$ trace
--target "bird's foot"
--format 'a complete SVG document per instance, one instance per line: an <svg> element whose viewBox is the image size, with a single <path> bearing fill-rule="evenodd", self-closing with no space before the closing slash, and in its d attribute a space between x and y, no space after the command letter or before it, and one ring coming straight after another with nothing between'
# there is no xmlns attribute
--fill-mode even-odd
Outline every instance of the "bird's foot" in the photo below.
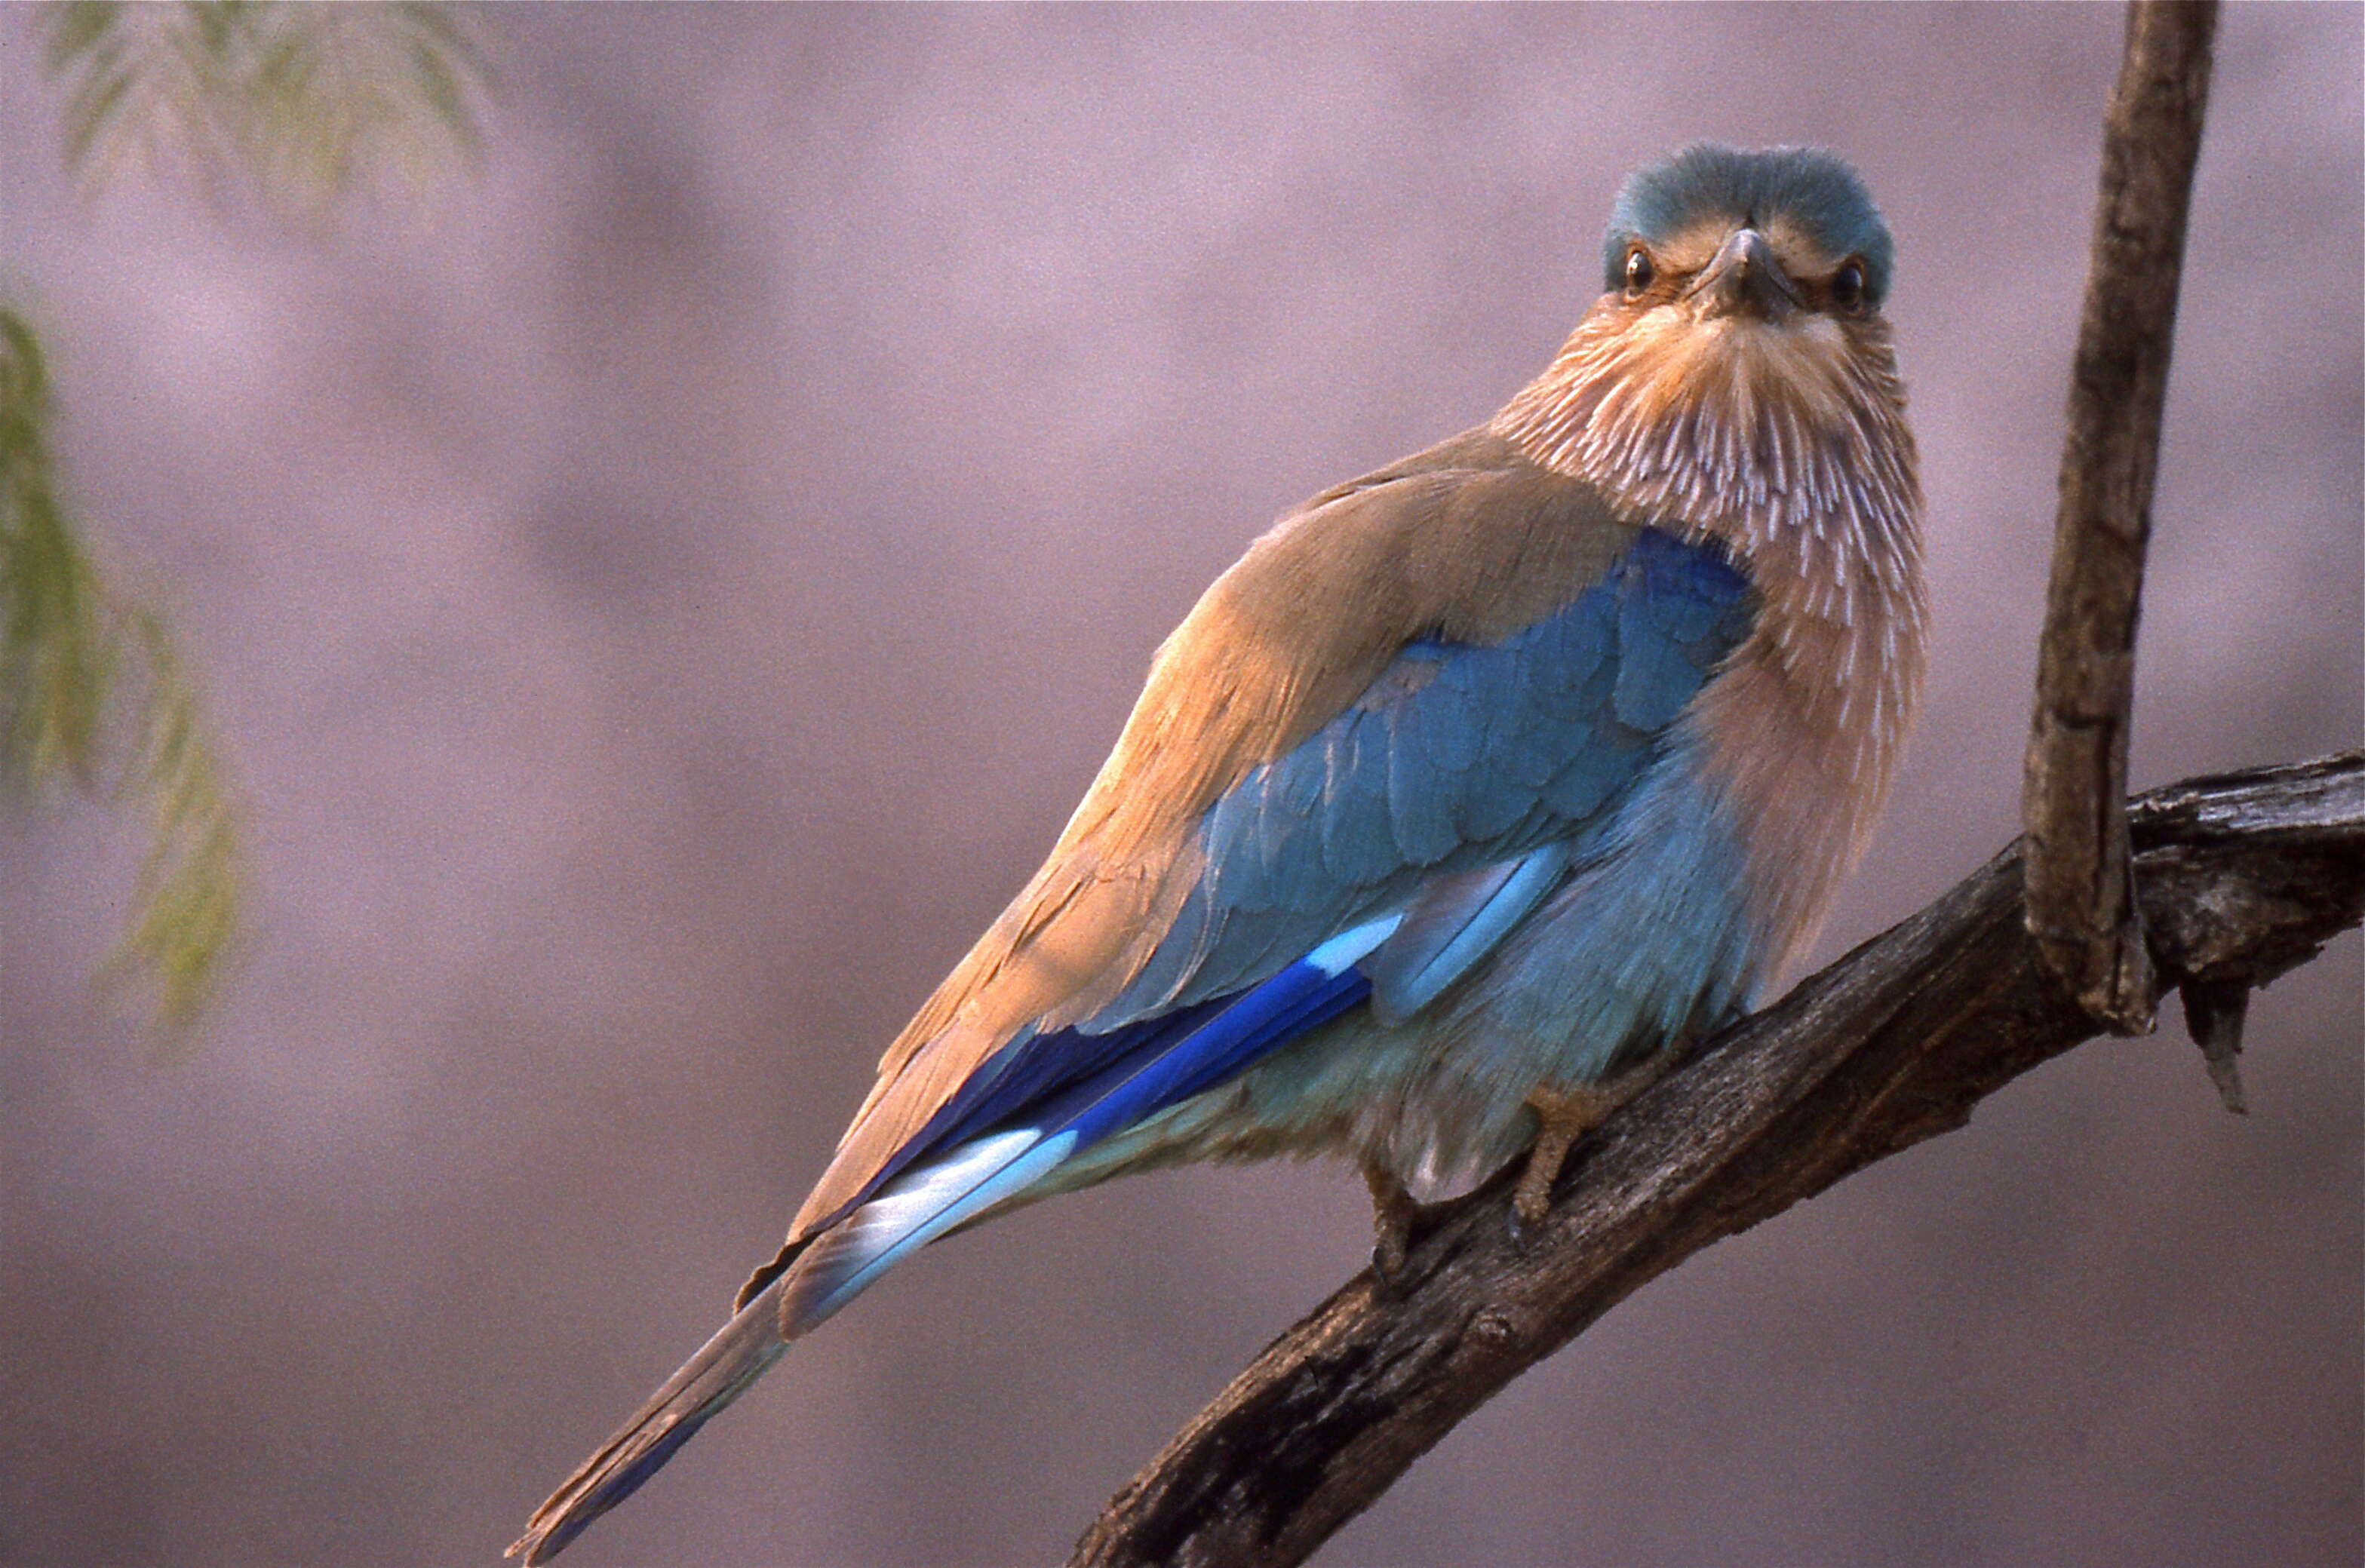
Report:
<svg viewBox="0 0 2365 1568"><path fill-rule="evenodd" d="M1541 1087L1530 1094L1526 1103L1537 1113L1541 1126L1514 1193L1508 1226L1513 1245L1524 1247L1530 1234L1540 1228L1549 1210L1552 1190L1574 1145L1657 1080L1686 1053L1671 1050L1660 1052L1608 1081L1572 1089Z"/></svg>
<svg viewBox="0 0 2365 1568"><path fill-rule="evenodd" d="M1513 1196L1509 1223L1513 1244L1524 1247L1530 1234L1541 1226L1549 1209L1552 1189L1574 1144L1603 1120L1617 1103L1606 1089L1591 1086L1570 1091L1539 1088L1526 1101L1539 1116L1540 1129Z"/></svg>
<svg viewBox="0 0 2365 1568"><path fill-rule="evenodd" d="M1424 1212L1424 1207L1414 1200L1402 1181L1390 1170L1367 1160L1361 1167L1373 1204L1374 1235L1372 1271L1384 1288L1395 1286L1401 1278L1413 1229Z"/></svg>

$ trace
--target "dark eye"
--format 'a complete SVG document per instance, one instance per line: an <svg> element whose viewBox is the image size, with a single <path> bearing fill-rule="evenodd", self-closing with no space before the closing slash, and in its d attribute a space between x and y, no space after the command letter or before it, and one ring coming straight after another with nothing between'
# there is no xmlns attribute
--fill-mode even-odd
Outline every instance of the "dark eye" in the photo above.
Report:
<svg viewBox="0 0 2365 1568"><path fill-rule="evenodd" d="M1626 260L1624 276L1626 291L1630 297L1638 296L1651 286L1655 276L1655 268L1644 250L1638 248L1630 252Z"/></svg>
<svg viewBox="0 0 2365 1568"><path fill-rule="evenodd" d="M1860 308L1864 299L1865 276L1861 264L1851 261L1840 268L1832 279L1831 295L1835 303L1844 308L1851 311Z"/></svg>

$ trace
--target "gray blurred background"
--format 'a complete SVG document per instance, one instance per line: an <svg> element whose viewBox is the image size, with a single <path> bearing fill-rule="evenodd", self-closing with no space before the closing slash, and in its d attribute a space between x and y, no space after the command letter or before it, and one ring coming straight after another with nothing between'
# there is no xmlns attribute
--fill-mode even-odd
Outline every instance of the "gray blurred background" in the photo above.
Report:
<svg viewBox="0 0 2365 1568"><path fill-rule="evenodd" d="M258 905L250 959L207 1038L173 1063L85 984L127 906L140 830L84 805L0 813L0 1555L14 1564L490 1564L542 1495L714 1325L820 1167L886 1039L1036 864L1115 733L1156 641L1272 515L1309 492L1481 420L1546 360L1597 288L1597 231L1621 174L1692 137L1827 143L1858 162L1900 238L1895 321L1927 463L1938 640L1930 707L1886 824L1829 929L1827 957L1922 905L2012 834L2065 382L2120 16L2115 8L844 9L546 7L485 14L502 82L483 178L313 234L162 188L75 200L21 13L0 15L0 268L51 335L68 480L122 578L167 604L213 698L250 803ZM1325 1552L1325 1564L2356 1563L2360 1554L2359 942L2352 935L2256 1004L2247 1121L2223 1114L2182 1033L2089 1046L1997 1096L1967 1131L1889 1161L1656 1282L1470 1422ZM1293 1167L1162 1174L1056 1203L930 1251L829 1326L568 1560L601 1564L1015 1564L1056 1560L1110 1494L1259 1348L1365 1260L1366 1212L1351 1172ZM2360 11L2229 8L2196 202L2145 619L2137 783L2354 745L2360 732Z"/></svg>

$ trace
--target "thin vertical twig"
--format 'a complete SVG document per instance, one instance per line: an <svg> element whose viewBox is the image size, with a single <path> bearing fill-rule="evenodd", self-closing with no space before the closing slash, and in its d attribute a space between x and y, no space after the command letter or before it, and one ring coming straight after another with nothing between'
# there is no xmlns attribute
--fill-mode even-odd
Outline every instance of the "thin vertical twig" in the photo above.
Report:
<svg viewBox="0 0 2365 1568"><path fill-rule="evenodd" d="M2201 141L2217 11L2214 0L2139 0L2131 6L2120 77L2106 116L2101 185L2080 335L2072 373L2053 560L2024 786L2026 918L2045 964L2096 1021L2122 1034L2149 1030L2158 990L2133 897L2124 801L2136 625L2192 178Z"/></svg>

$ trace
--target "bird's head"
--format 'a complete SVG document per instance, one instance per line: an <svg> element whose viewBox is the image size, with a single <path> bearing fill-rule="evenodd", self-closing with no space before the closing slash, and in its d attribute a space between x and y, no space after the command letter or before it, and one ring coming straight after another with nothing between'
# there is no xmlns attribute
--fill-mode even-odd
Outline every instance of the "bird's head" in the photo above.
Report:
<svg viewBox="0 0 2365 1568"><path fill-rule="evenodd" d="M1698 143L1630 176L1620 192L1602 247L1606 287L1550 369L1498 415L1496 427L1544 465L1596 481L1632 509L1714 532L1764 536L1791 524L1816 529L1877 520L1831 515L1864 505L1900 515L1919 510L1901 389L1881 308L1890 286L1894 251L1887 227L1853 168L1831 152L1787 146L1752 151Z"/></svg>
<svg viewBox="0 0 2365 1568"><path fill-rule="evenodd" d="M1597 308L1631 330L1719 333L1735 328L1769 328L1821 337L1819 321L1844 326L1877 315L1891 279L1892 244L1887 227L1852 168L1838 158L1817 150L1784 147L1753 152L1699 143L1630 177L1621 189L1603 243L1607 295Z"/></svg>

